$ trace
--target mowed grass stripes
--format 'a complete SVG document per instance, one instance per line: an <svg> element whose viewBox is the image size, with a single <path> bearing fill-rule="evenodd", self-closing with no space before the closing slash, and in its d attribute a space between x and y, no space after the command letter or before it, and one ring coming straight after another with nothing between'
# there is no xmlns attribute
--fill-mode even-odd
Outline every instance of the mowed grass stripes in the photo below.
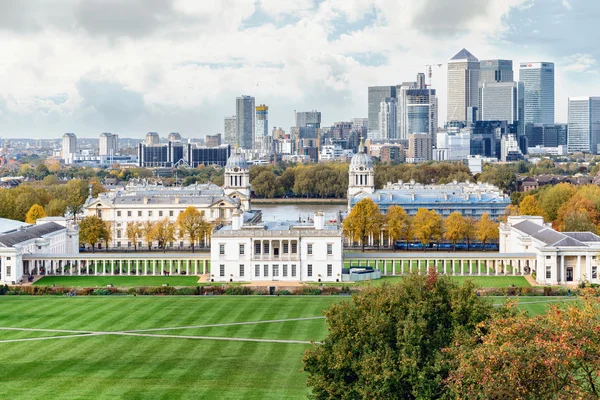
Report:
<svg viewBox="0 0 600 400"><path fill-rule="evenodd" d="M200 339L125 336L119 332L161 328L179 328L172 330L142 332L146 334L159 334L232 338L276 339L310 341L323 339L326 334L326 321L322 318L314 319L198 328L194 326L270 320L319 317L330 305L349 298L331 297L146 297L4 297L0 298L0 327L93 331L114 333L95 336L80 336L76 334L42 331L0 331L0 340L68 335L68 338L20 342L0 343L4 361L0 365L0 391L13 399L97 399L118 398L141 399L305 399L308 392L305 383L306 376L301 371L301 356L308 344L246 342ZM540 297L521 297L522 307L532 314L543 312L551 299ZM502 297L489 300L500 304Z"/></svg>

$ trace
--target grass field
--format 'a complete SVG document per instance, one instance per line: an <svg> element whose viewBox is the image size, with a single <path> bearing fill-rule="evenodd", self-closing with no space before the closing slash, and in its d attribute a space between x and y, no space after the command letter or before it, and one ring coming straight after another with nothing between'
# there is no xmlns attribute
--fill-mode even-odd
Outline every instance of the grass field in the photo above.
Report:
<svg viewBox="0 0 600 400"><path fill-rule="evenodd" d="M472 280L478 287L485 288L505 288L513 285L516 287L531 287L530 283L522 276L450 276L451 279L456 281L461 284L468 280ZM382 278L375 280L358 282L326 283L311 283L311 285L340 286L380 286L386 283L391 284L395 284L399 282L403 279L403 276L383 276Z"/></svg>
<svg viewBox="0 0 600 400"><path fill-rule="evenodd" d="M35 282L34 285L39 286L50 286L54 285L58 287L72 287L76 288L87 287L105 287L111 283L116 287L156 286L161 286L164 284L169 284L169 286L198 286L198 276L172 276L168 277L160 276L46 276Z"/></svg>
<svg viewBox="0 0 600 400"><path fill-rule="evenodd" d="M306 399L305 375L300 371L302 354L312 340L321 340L326 334L326 324L321 312L334 303L348 299L335 296L265 297L261 296L153 297L22 297L0 296L0 351L4 358L0 366L0 393L12 399L97 399L112 398L147 399ZM532 314L543 312L549 301L562 301L566 299L535 297L520 297L521 306ZM502 303L503 298L491 298L493 302Z"/></svg>

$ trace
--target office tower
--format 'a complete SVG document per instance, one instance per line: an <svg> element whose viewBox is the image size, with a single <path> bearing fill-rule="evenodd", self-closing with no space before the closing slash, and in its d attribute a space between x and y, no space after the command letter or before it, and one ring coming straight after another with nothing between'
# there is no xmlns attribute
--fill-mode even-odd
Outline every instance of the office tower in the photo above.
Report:
<svg viewBox="0 0 600 400"><path fill-rule="evenodd" d="M353 118L352 121L352 129L355 130L359 130L363 128L367 129L368 131L368 118Z"/></svg>
<svg viewBox="0 0 600 400"><path fill-rule="evenodd" d="M600 142L600 97L570 97L568 105L568 136L567 151L570 153L579 151L589 153L598 154Z"/></svg>
<svg viewBox="0 0 600 400"><path fill-rule="evenodd" d="M512 60L485 60L480 62L480 74L479 83L480 87L483 83L504 82L510 82L514 81L513 63Z"/></svg>
<svg viewBox="0 0 600 400"><path fill-rule="evenodd" d="M296 126L291 127L292 136L294 139L296 146L296 150L301 154L307 154L310 150L302 148L318 148L320 144L319 142L319 138L321 126L321 112L316 111L303 112L296 112Z"/></svg>
<svg viewBox="0 0 600 400"><path fill-rule="evenodd" d="M387 98L380 103L380 111L378 117L379 132L375 135L371 136L372 139L386 141L397 138L397 124L396 120L397 116L397 99L393 98Z"/></svg>
<svg viewBox="0 0 600 400"><path fill-rule="evenodd" d="M236 115L237 121L236 125L237 129L237 138L239 142L239 147L246 149L253 149L253 141L255 134L255 97L244 95L236 98Z"/></svg>
<svg viewBox="0 0 600 400"><path fill-rule="evenodd" d="M419 162L431 160L432 158L433 139L431 135L422 133L415 134L408 134L408 149L407 162Z"/></svg>
<svg viewBox="0 0 600 400"><path fill-rule="evenodd" d="M319 128L321 127L321 112L316 111L312 111L304 112L297 112L296 114L297 126L301 127L312 126Z"/></svg>
<svg viewBox="0 0 600 400"><path fill-rule="evenodd" d="M463 49L448 62L448 91L447 114L447 121L467 121L467 107L478 107L479 103L479 91L478 91L480 72L480 65L479 60L466 49Z"/></svg>
<svg viewBox="0 0 600 400"><path fill-rule="evenodd" d="M100 135L99 142L99 156L112 156L116 155L119 151L118 144L118 135L114 135L108 132L105 132Z"/></svg>
<svg viewBox="0 0 600 400"><path fill-rule="evenodd" d="M523 135L525 131L524 128L524 86L522 82L484 82L480 88L480 100L479 119L483 121L506 121L510 124L518 123L518 134Z"/></svg>
<svg viewBox="0 0 600 400"><path fill-rule="evenodd" d="M220 134L210 135L206 135L205 138L205 146L210 148L212 147L216 147L221 146L221 134L219 133Z"/></svg>
<svg viewBox="0 0 600 400"><path fill-rule="evenodd" d="M70 160L74 157L77 152L77 139L75 133L65 133L62 138L61 155L64 160Z"/></svg>
<svg viewBox="0 0 600 400"><path fill-rule="evenodd" d="M379 131L379 115L381 104L387 98L396 98L396 86L374 86L368 88L368 136L372 138L372 135L378 135Z"/></svg>
<svg viewBox="0 0 600 400"><path fill-rule="evenodd" d="M265 138L269 135L268 126L268 106L263 104L256 107L255 128L255 133L254 146L255 150L265 150Z"/></svg>
<svg viewBox="0 0 600 400"><path fill-rule="evenodd" d="M159 144L160 138L159 140L159 136L157 132L148 132L145 137L145 144L148 145L152 145Z"/></svg>
<svg viewBox="0 0 600 400"><path fill-rule="evenodd" d="M545 147L555 147L567 144L567 124L529 124L526 128L526 134L528 143L528 147L534 147L538 146Z"/></svg>
<svg viewBox="0 0 600 400"><path fill-rule="evenodd" d="M520 71L519 80L524 83L525 97L525 124L541 123L544 124L554 124L554 105L554 81L555 79L554 64L547 62L520 63Z"/></svg>
<svg viewBox="0 0 600 400"><path fill-rule="evenodd" d="M238 142L237 127L237 116L224 117L224 144L231 145L234 149Z"/></svg>
<svg viewBox="0 0 600 400"><path fill-rule="evenodd" d="M397 87L398 107L397 121L398 127L398 138L402 141L408 141L408 134L421 133L429 134L434 142L438 124L438 103L435 89L427 88L424 84L424 78L421 78L419 74L416 82L406 82Z"/></svg>

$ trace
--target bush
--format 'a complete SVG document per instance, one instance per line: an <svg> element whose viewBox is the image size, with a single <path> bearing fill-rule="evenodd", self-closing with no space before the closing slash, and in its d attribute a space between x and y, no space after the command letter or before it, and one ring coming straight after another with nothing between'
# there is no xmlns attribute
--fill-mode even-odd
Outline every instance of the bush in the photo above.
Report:
<svg viewBox="0 0 600 400"><path fill-rule="evenodd" d="M305 286L307 287L301 287L294 290L293 293L295 295L321 295L321 290L318 288L311 287Z"/></svg>
<svg viewBox="0 0 600 400"><path fill-rule="evenodd" d="M225 294L228 295L249 295L253 294L252 290L250 287L244 286L230 286L225 290Z"/></svg>
<svg viewBox="0 0 600 400"><path fill-rule="evenodd" d="M185 288L176 289L175 295L197 295L197 289L192 287L193 288L183 287Z"/></svg>
<svg viewBox="0 0 600 400"><path fill-rule="evenodd" d="M111 291L107 289L95 289L92 294L98 296L107 296L111 295Z"/></svg>
<svg viewBox="0 0 600 400"><path fill-rule="evenodd" d="M289 295L293 294L288 290L285 290L285 289L283 290L279 290L274 293L277 295Z"/></svg>

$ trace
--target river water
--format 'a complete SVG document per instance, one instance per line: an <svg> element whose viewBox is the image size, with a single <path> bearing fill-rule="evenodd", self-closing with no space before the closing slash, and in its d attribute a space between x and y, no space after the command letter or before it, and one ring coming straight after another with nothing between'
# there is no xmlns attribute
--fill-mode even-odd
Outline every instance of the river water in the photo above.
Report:
<svg viewBox="0 0 600 400"><path fill-rule="evenodd" d="M281 220L296 221L300 219L306 222L308 218L313 219L315 211L323 211L325 215L325 221L337 220L339 212L345 213L347 210L347 205L343 204L321 204L291 203L286 203L282 204L256 204L251 208L262 211L262 220L265 222Z"/></svg>

